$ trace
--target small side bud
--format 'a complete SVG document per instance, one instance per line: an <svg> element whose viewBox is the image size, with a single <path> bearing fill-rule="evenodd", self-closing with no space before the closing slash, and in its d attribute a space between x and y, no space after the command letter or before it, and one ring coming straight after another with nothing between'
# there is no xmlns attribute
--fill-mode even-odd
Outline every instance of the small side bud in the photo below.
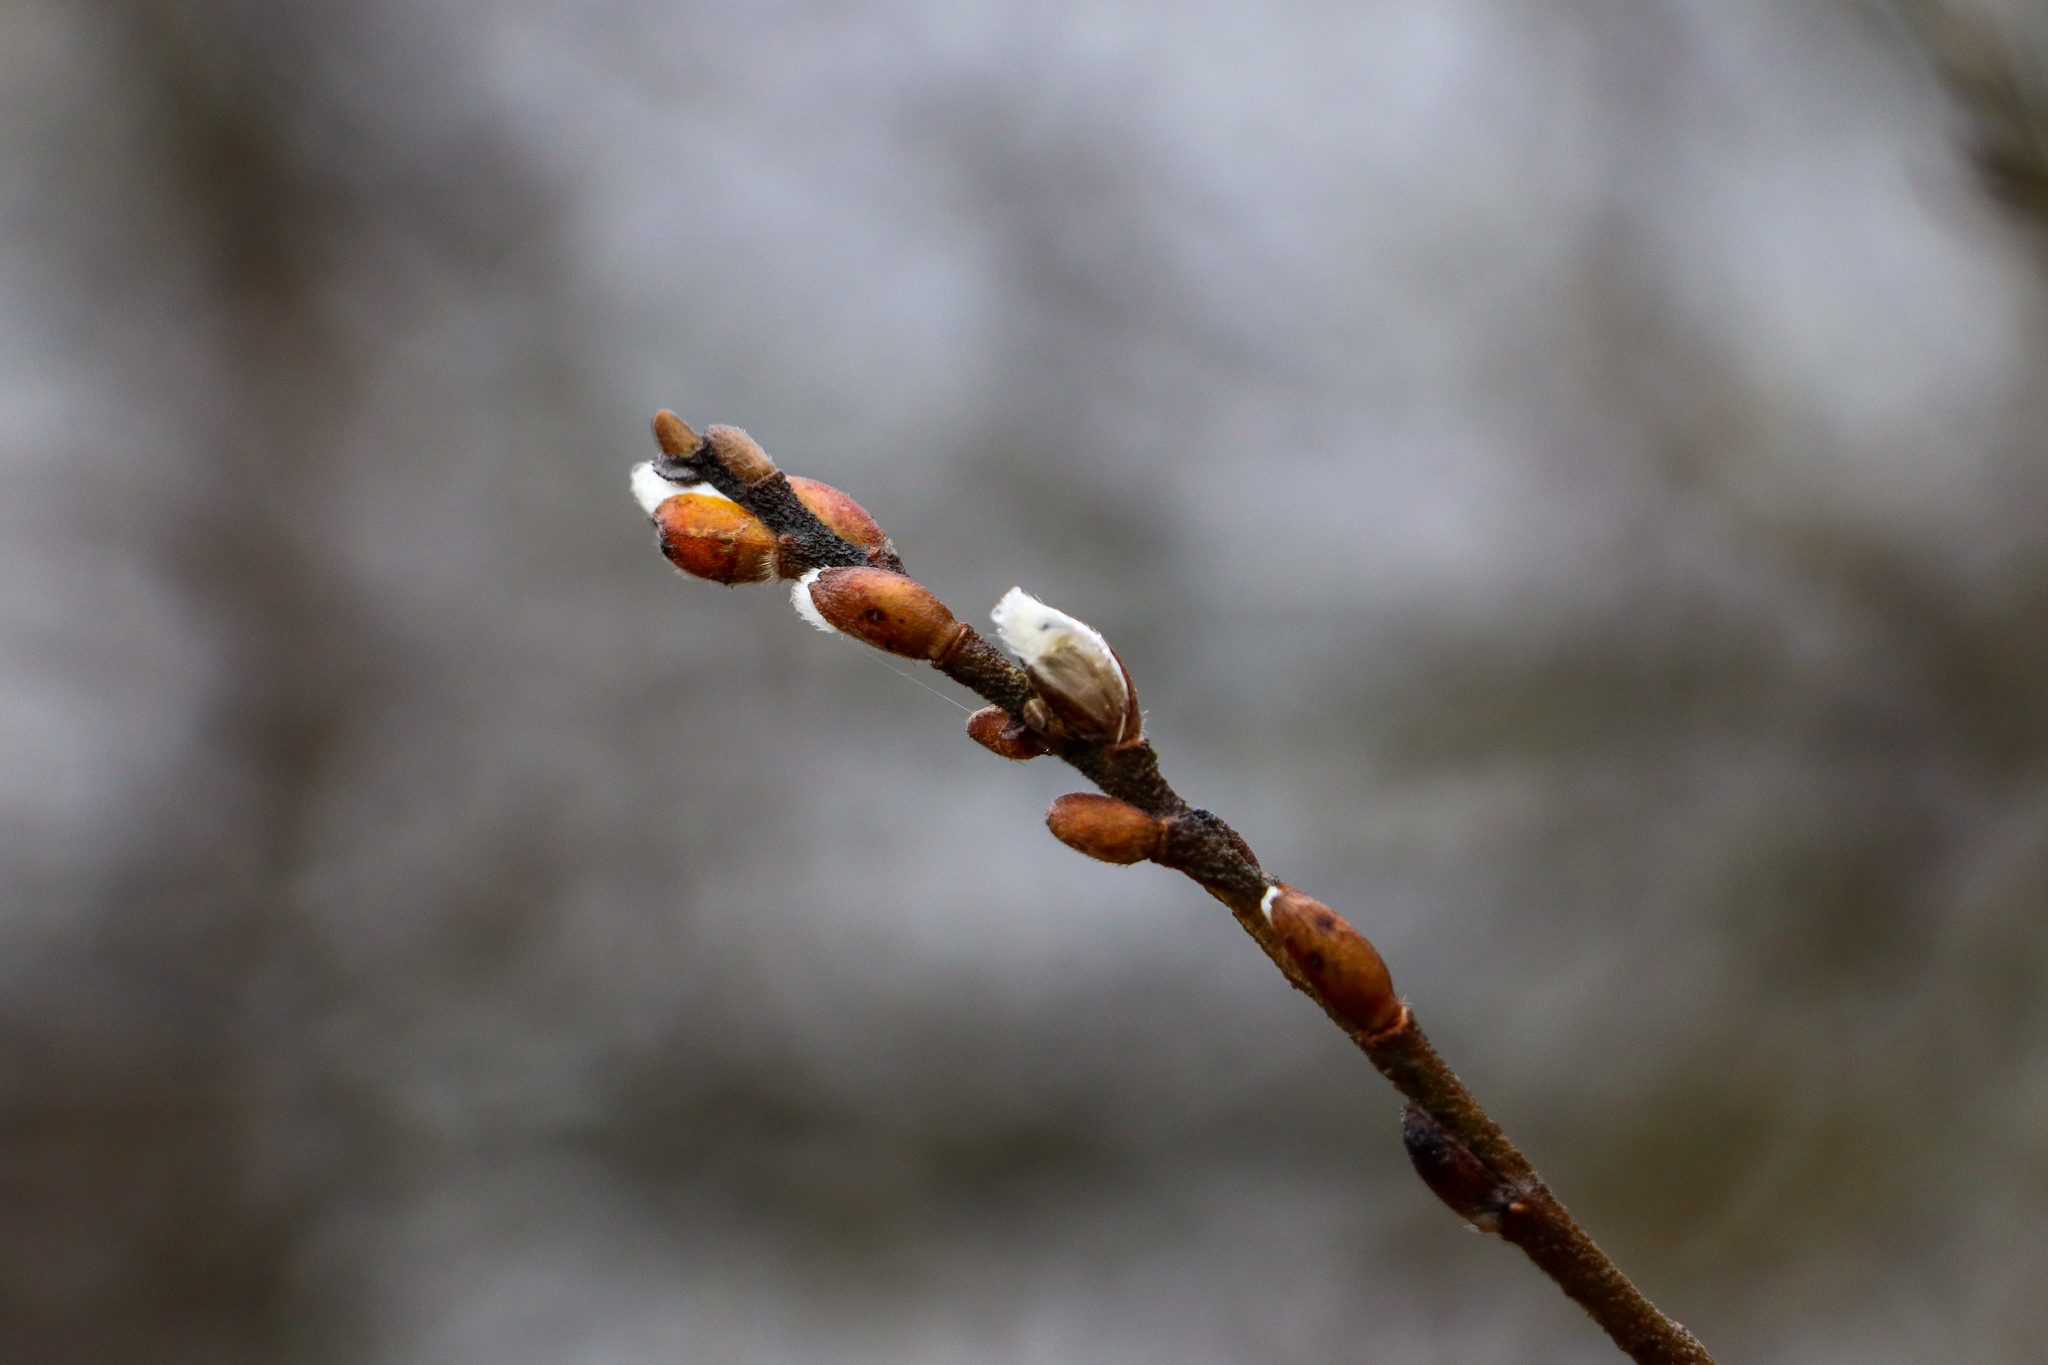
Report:
<svg viewBox="0 0 2048 1365"><path fill-rule="evenodd" d="M659 448L665 454L678 459L686 459L695 454L703 444L703 440L676 413L663 409L653 417L653 432Z"/></svg>
<svg viewBox="0 0 2048 1365"><path fill-rule="evenodd" d="M1076 736L1114 746L1133 744L1142 738L1142 720L1128 673L1098 631L1013 586L991 614L1001 639L1023 661L1026 673L1054 715Z"/></svg>
<svg viewBox="0 0 2048 1365"><path fill-rule="evenodd" d="M848 543L865 547L880 547L888 539L882 529L862 506L848 495L824 483L797 476L790 476L788 481L799 500L835 534Z"/></svg>
<svg viewBox="0 0 2048 1365"><path fill-rule="evenodd" d="M1518 1193L1514 1186L1502 1180L1430 1113L1411 1101L1405 1108L1402 1125L1403 1144L1420 1179L1450 1209L1477 1230L1488 1233L1499 1232L1508 1209Z"/></svg>
<svg viewBox="0 0 2048 1365"><path fill-rule="evenodd" d="M966 629L928 588L903 574L872 567L836 567L803 576L794 589L805 594L817 617L833 628L883 650L909 658L939 661L960 641Z"/></svg>
<svg viewBox="0 0 2048 1365"><path fill-rule="evenodd" d="M763 449L743 430L733 426L714 425L707 428L703 441L712 457L730 473L744 484L752 484L775 473L776 466Z"/></svg>
<svg viewBox="0 0 2048 1365"><path fill-rule="evenodd" d="M969 736L984 747L1004 758L1019 761L1028 760L1045 752L1026 727L1014 720L1001 707L989 706L975 712L968 718L967 729Z"/></svg>
<svg viewBox="0 0 2048 1365"><path fill-rule="evenodd" d="M1381 1033L1399 1023L1404 1013L1383 960L1372 944L1330 908L1293 888L1277 885L1268 890L1260 906L1291 958L1309 982L1337 1014L1368 1033Z"/></svg>
<svg viewBox="0 0 2048 1365"><path fill-rule="evenodd" d="M1093 793L1074 793L1055 799L1046 816L1048 828L1064 844L1092 858L1111 863L1126 865L1146 861L1158 853L1164 833L1164 822L1123 801Z"/></svg>
<svg viewBox="0 0 2048 1365"><path fill-rule="evenodd" d="M729 585L765 581L773 575L775 538L765 525L730 500L680 492L661 502L653 511L663 553L678 568L690 575Z"/></svg>

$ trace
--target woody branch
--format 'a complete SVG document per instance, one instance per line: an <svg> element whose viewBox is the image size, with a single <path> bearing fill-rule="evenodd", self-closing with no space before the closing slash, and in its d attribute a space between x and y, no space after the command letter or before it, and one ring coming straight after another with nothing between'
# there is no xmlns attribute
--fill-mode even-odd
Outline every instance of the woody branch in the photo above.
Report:
<svg viewBox="0 0 2048 1365"><path fill-rule="evenodd" d="M1101 790L1056 799L1046 820L1057 838L1091 857L1122 864L1150 861L1183 872L1224 904L1294 986L1311 998L1407 1099L1403 1141L1424 1184L1470 1225L1515 1244L1634 1359L1647 1365L1713 1365L1707 1352L1686 1329L1657 1310L1602 1252L1431 1046L1372 944L1326 905L1267 875L1244 840L1216 814L1189 805L1166 781L1143 728L1134 687L1120 659L1095 630L1013 588L994 612L999 636L1022 662L1014 662L907 575L892 543L858 502L824 484L785 475L742 430L713 425L701 437L671 412L653 421L660 457L634 470L634 492L659 529L663 553L684 572L722 583L790 580L793 605L812 624L898 655L925 660L990 704L968 721L969 736L1000 756L1021 762L1046 753L1072 765Z"/></svg>

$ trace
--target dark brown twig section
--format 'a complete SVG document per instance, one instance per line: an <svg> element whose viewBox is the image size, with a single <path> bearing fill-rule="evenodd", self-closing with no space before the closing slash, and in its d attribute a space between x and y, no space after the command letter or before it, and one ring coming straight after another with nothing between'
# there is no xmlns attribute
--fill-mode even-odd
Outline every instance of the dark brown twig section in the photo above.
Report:
<svg viewBox="0 0 2048 1365"><path fill-rule="evenodd" d="M2019 227L2034 235L2036 249L2048 249L2048 89L2024 56L2020 33L2008 22L2001 22L1994 10L1942 0L1908 0L1902 7L1961 118L1957 131L1962 152L1987 196Z"/></svg>
<svg viewBox="0 0 2048 1365"><path fill-rule="evenodd" d="M1223 903L1293 985L1314 1000L1409 1101L1402 1135L1420 1177L1461 1218L1518 1246L1630 1356L1646 1365L1713 1365L1709 1354L1684 1327L1659 1312L1602 1253L1432 1047L1371 944L1326 906L1266 875L1242 838L1215 814L1190 806L1163 777L1155 750L1143 737L1128 673L1100 637L1087 627L1022 595L1016 638L1043 643L1021 668L902 572L901 561L864 511L833 489L783 476L744 432L713 426L702 439L670 413L654 423L663 454L652 471L669 483L654 488L648 510L662 530L664 552L681 568L722 581L752 581L702 567L736 563L730 547L751 537L774 548L774 572L797 583L798 605L814 623L932 665L991 704L969 723L973 738L1012 760L1049 753L1076 768L1104 793L1062 797L1047 817L1054 834L1079 851L1110 862L1152 861L1183 872ZM690 506L689 488L706 485L761 523L735 529L728 514ZM874 532L861 544L836 533L847 528Z"/></svg>

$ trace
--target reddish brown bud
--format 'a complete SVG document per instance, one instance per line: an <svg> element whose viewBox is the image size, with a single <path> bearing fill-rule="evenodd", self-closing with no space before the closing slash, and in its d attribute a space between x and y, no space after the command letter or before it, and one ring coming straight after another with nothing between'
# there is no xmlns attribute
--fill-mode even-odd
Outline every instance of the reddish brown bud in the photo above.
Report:
<svg viewBox="0 0 2048 1365"><path fill-rule="evenodd" d="M972 713L967 723L968 734L978 743L1004 758L1019 761L1031 759L1044 751L1021 722L1014 720L1001 707L989 706Z"/></svg>
<svg viewBox="0 0 2048 1365"><path fill-rule="evenodd" d="M714 425L707 428L703 440L713 458L742 483L751 484L776 473L776 466L763 449L741 428L723 425Z"/></svg>
<svg viewBox="0 0 2048 1365"><path fill-rule="evenodd" d="M1489 1168L1433 1116L1412 1101L1406 1106L1402 1127L1403 1142L1416 1173L1440 1200L1474 1227L1488 1233L1499 1231L1509 1206L1520 1191Z"/></svg>
<svg viewBox="0 0 2048 1365"><path fill-rule="evenodd" d="M704 441L672 411L661 410L653 418L653 430L658 446L664 453L674 457L685 458L695 454Z"/></svg>
<svg viewBox="0 0 2048 1365"><path fill-rule="evenodd" d="M1062 796L1053 802L1047 814L1047 825L1056 838L1076 850L1101 861L1127 865L1149 860L1160 848L1166 823L1121 800L1098 794L1078 793Z"/></svg>
<svg viewBox="0 0 2048 1365"><path fill-rule="evenodd" d="M654 514L664 555L677 567L690 575L726 584L761 582L772 576L775 538L764 524L736 504L721 498L679 493L658 504Z"/></svg>
<svg viewBox="0 0 2048 1365"><path fill-rule="evenodd" d="M1373 945L1326 905L1292 888L1276 885L1267 892L1261 906L1282 944L1302 974L1338 1015L1370 1034L1382 1032L1398 1023L1404 1014L1384 962Z"/></svg>
<svg viewBox="0 0 2048 1365"><path fill-rule="evenodd" d="M848 495L824 483L797 476L790 476L788 482L800 501L835 534L849 543L866 547L881 546L887 538L882 529L862 506Z"/></svg>
<svg viewBox="0 0 2048 1365"><path fill-rule="evenodd" d="M820 622L883 650L906 657L936 661L942 659L963 636L965 629L937 597L917 581L897 572L871 567L836 567L808 574L795 585L800 612L806 598Z"/></svg>

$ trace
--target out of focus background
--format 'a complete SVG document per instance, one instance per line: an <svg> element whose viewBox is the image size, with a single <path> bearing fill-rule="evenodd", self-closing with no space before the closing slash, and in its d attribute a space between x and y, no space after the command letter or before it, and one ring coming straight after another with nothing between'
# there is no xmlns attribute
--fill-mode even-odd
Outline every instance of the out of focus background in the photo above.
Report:
<svg viewBox="0 0 2048 1365"><path fill-rule="evenodd" d="M2048 13L1850 0L1304 0L1288 3L629 0L8 0L0 24L0 1359L38 1365L1611 1361L1609 1344L1510 1248L1466 1234L1405 1169L1395 1097L1203 894L1168 872L1092 865L1050 840L1040 813L1078 779L1052 764L1004 765L966 740L950 684L802 627L774 588L728 591L672 575L625 487L656 407L747 427L786 467L853 491L965 617L1018 583L1101 627L1132 667L1172 778L1377 939L1436 1039L1623 1267L1730 1362L2036 1361L2048 1264L2048 257Z"/></svg>

